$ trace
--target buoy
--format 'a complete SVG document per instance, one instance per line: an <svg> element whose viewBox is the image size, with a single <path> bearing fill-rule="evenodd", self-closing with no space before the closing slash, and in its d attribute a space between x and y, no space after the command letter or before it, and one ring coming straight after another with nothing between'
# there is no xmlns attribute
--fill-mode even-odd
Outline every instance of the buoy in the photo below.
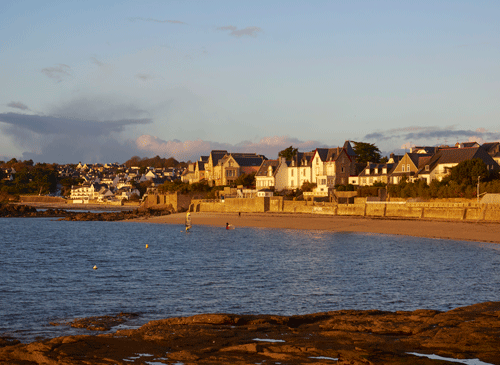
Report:
<svg viewBox="0 0 500 365"><path fill-rule="evenodd" d="M146 246L146 250L148 248L148 244L146 244L145 248Z"/></svg>
<svg viewBox="0 0 500 365"><path fill-rule="evenodd" d="M98 269L97 265L94 265L93 269L96 270Z"/></svg>

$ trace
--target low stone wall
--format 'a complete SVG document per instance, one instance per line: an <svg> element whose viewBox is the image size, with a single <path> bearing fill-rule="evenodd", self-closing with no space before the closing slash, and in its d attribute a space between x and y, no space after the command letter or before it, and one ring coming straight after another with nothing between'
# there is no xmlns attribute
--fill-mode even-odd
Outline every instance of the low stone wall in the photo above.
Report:
<svg viewBox="0 0 500 365"><path fill-rule="evenodd" d="M65 204L66 202L65 198L60 197L40 196L36 196L24 195L26 196L21 195L19 198L20 202L29 203L54 203Z"/></svg>
<svg viewBox="0 0 500 365"><path fill-rule="evenodd" d="M174 210L179 212L188 210L191 204L192 199L198 197L198 194L182 194L175 192L176 193L156 194L151 194L146 197L141 207L146 208L153 208L158 209L167 208L171 206Z"/></svg>
<svg viewBox="0 0 500 365"><path fill-rule="evenodd" d="M320 214L346 216L357 216L418 219L469 220L500 221L500 204L479 204L475 202L464 202L460 203L446 202L407 203L401 202L371 202L352 204L339 204L324 202L295 201L285 200L281 197L266 198L230 198L223 200L193 200L189 210L195 212L205 212L236 213L240 212L257 213L267 212L286 213Z"/></svg>

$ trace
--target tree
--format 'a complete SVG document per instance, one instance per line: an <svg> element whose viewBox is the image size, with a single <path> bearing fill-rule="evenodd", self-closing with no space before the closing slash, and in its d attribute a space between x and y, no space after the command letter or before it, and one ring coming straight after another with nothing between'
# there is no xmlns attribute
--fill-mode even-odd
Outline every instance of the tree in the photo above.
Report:
<svg viewBox="0 0 500 365"><path fill-rule="evenodd" d="M311 182L306 181L302 184L301 189L304 192L311 192L317 185L318 184L314 183Z"/></svg>
<svg viewBox="0 0 500 365"><path fill-rule="evenodd" d="M283 157L287 160L292 160L296 155L298 151L298 148L293 148L293 146L289 146L289 147L283 150L278 153L278 157Z"/></svg>
<svg viewBox="0 0 500 365"><path fill-rule="evenodd" d="M357 156L357 162L365 164L369 162L379 163L381 158L381 152L378 147L374 144L363 142L359 142L351 141L355 144L353 148Z"/></svg>
<svg viewBox="0 0 500 365"><path fill-rule="evenodd" d="M249 174L243 174L238 177L234 182L234 185L242 185L247 187L250 186L254 186L255 184L255 174L257 173L253 173Z"/></svg>
<svg viewBox="0 0 500 365"><path fill-rule="evenodd" d="M478 158L473 159L464 161L455 166L451 170L450 180L455 181L457 184L474 185L477 183L479 175L483 180L489 178L489 173L486 164L482 160Z"/></svg>

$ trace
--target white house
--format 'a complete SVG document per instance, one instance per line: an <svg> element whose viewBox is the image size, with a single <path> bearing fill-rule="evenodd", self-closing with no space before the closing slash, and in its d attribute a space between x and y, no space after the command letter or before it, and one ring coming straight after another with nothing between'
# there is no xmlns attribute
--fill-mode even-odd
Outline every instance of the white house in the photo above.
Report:
<svg viewBox="0 0 500 365"><path fill-rule="evenodd" d="M284 158L273 160L264 160L258 170L255 176L256 183L256 187L258 190L273 187L276 191L280 191L287 188L288 165L291 163Z"/></svg>
<svg viewBox="0 0 500 365"><path fill-rule="evenodd" d="M300 189L304 182L312 182L312 171L311 167L312 163L312 159L316 151L312 151L310 152L298 152L290 162L288 166L287 173L287 189L292 190Z"/></svg>

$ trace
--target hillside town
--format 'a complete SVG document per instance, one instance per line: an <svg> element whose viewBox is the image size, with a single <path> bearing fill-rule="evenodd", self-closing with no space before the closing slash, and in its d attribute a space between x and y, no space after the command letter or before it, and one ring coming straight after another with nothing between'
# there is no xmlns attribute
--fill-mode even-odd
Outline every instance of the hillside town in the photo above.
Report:
<svg viewBox="0 0 500 365"><path fill-rule="evenodd" d="M429 185L434 180L440 181L450 174L452 168L463 162L478 159L484 163L488 172L495 173L500 172L500 142L485 143L481 145L475 142L458 143L454 146L412 147L404 154L399 155L393 154L377 161L362 162L356 152L356 142L347 141L341 146L330 148L319 148L306 152L301 152L295 149L292 155L269 159L264 155L256 153L232 153L225 150L215 150L184 167L150 167L128 166L116 163L97 164L57 165L58 179L71 179L76 182L65 195L58 191L52 195L64 195L74 203L136 201L143 199L147 192L155 191L166 182L174 182L192 184L202 183L212 187L234 186L238 179L246 175L252 178L250 186L239 186L238 197L268 196L302 189L306 198L322 198L331 196L333 191L342 186L348 186L355 190L360 187L395 185L402 181L411 182L423 181ZM3 182L14 181L17 172L14 167L1 170ZM311 189L303 189L307 184Z"/></svg>

